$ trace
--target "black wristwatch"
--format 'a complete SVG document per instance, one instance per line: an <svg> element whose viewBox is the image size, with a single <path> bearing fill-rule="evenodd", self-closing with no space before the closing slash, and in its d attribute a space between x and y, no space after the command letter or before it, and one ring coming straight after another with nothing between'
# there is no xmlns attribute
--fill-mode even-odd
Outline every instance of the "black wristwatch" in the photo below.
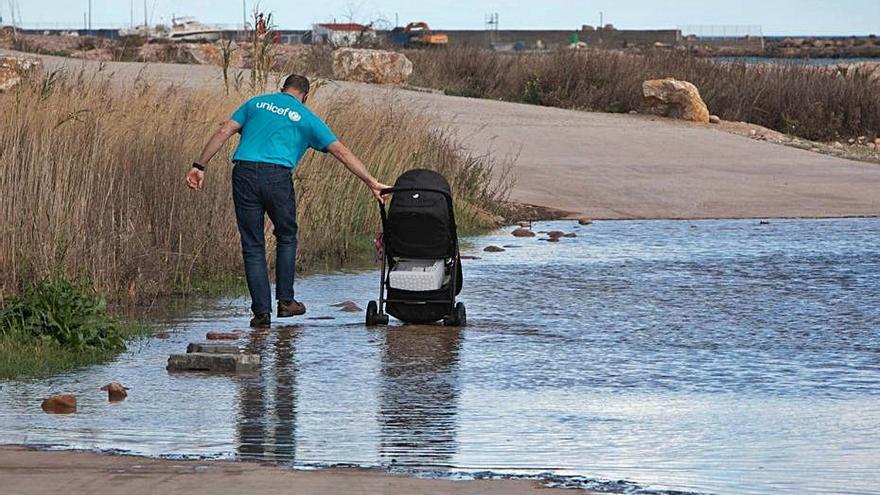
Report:
<svg viewBox="0 0 880 495"><path fill-rule="evenodd" d="M199 162L194 162L192 165L192 167L204 172L206 168L204 165L197 163Z"/></svg>

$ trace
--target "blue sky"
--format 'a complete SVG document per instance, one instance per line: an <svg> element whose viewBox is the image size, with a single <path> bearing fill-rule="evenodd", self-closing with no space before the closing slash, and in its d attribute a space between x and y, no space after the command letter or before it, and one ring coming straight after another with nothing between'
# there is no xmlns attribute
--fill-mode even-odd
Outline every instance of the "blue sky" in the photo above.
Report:
<svg viewBox="0 0 880 495"><path fill-rule="evenodd" d="M483 29L486 13L499 12L501 29L574 29L583 24L598 24L600 11L604 12L604 20L621 28L673 28L680 25L734 25L739 24L762 25L765 34L880 34L880 0L567 0L514 1L506 0L322 0L261 0L262 9L274 12L279 26L292 29L306 28L313 23L353 18L362 21L383 17L393 22L397 13L402 23L412 20L425 20L437 28L456 29ZM155 4L153 22L170 19L172 14L197 16L203 22L238 24L242 18L242 0L147 0L149 10ZM17 0L25 25L35 23L81 25L89 0ZM93 26L128 23L130 18L130 0L92 0ZM143 0L135 0L135 19L143 19ZM8 19L8 0L0 0L0 13ZM249 11L256 2L247 0Z"/></svg>

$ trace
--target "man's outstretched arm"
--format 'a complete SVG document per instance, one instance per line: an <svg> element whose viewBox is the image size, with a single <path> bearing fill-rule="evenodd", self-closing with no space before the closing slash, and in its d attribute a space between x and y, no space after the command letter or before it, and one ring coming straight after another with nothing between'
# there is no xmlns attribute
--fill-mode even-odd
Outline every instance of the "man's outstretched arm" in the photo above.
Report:
<svg viewBox="0 0 880 495"><path fill-rule="evenodd" d="M233 120L229 120L212 136L203 149L197 162L195 162L201 165L207 165L229 138L240 131L241 125ZM191 168L186 177L187 186L193 189L201 189L204 178L204 172L196 168Z"/></svg>
<svg viewBox="0 0 880 495"><path fill-rule="evenodd" d="M344 145L339 141L335 141L327 147L327 151L335 157L340 162L345 165L347 169L363 181L370 189L376 200L384 201L380 193L382 189L391 187L379 182L371 175L363 163Z"/></svg>

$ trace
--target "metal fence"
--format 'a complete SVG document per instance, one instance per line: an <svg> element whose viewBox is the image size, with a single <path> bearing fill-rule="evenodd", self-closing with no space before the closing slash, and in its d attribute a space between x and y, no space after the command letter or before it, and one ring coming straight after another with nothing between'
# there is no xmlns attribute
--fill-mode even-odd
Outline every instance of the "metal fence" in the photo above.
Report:
<svg viewBox="0 0 880 495"><path fill-rule="evenodd" d="M678 28L684 37L694 36L700 39L717 40L726 40L750 38L764 39L762 25L683 25Z"/></svg>

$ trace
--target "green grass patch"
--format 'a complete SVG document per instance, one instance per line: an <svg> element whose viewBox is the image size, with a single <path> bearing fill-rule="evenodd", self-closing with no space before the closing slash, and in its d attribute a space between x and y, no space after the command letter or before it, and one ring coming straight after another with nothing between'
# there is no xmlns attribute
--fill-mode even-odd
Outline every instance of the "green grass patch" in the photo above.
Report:
<svg viewBox="0 0 880 495"><path fill-rule="evenodd" d="M25 376L36 377L46 376L86 365L109 360L125 350L127 339L148 333L149 328L146 324L135 322L120 322L108 315L106 302L103 296L81 284L75 284L65 280L46 280L23 288L20 296L5 299L0 306L0 379L16 378Z"/></svg>

